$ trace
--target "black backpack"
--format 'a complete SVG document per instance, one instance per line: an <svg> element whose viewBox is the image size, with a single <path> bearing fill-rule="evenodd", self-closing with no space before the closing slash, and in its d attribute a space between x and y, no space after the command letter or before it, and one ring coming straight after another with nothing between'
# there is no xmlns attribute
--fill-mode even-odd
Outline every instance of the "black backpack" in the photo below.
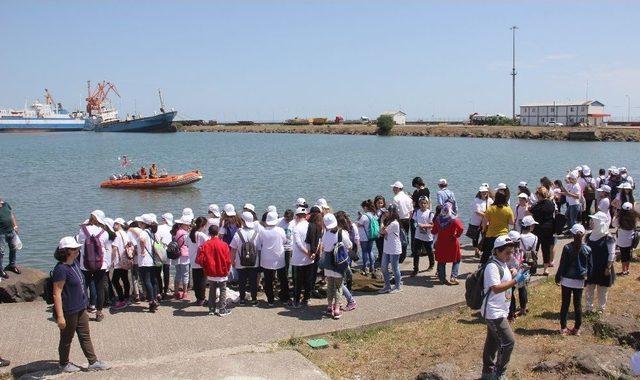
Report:
<svg viewBox="0 0 640 380"><path fill-rule="evenodd" d="M53 270L49 271L49 276L45 279L43 297L45 301L48 305L52 305L54 303L53 296ZM56 266L58 265L60 264L56 264Z"/></svg>
<svg viewBox="0 0 640 380"><path fill-rule="evenodd" d="M246 241L241 232L241 230L238 230L237 233L241 242L241 245L239 255L240 261L240 265L244 267L254 267L258 260L258 251L255 244L255 240L259 232L255 231L253 235L250 239Z"/></svg>
<svg viewBox="0 0 640 380"><path fill-rule="evenodd" d="M501 279L504 275L504 270L500 264L495 259L491 258L486 264L482 266L468 277L465 282L465 299L467 306L474 310L479 310L482 306L484 300L490 292L485 294L484 291L484 273L487 266L488 265L493 262L498 266Z"/></svg>
<svg viewBox="0 0 640 380"><path fill-rule="evenodd" d="M172 241L167 245L166 252L168 258L174 260L179 259L181 255L180 247L181 249L181 247L176 240L172 239ZM181 244L184 244L184 239L186 235L187 234L183 235L182 234L183 239L183 243Z"/></svg>

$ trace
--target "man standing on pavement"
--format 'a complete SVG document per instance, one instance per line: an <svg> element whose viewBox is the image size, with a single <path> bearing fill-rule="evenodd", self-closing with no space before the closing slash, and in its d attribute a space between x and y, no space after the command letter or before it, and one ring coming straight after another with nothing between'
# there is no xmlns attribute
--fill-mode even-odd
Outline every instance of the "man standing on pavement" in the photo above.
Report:
<svg viewBox="0 0 640 380"><path fill-rule="evenodd" d="M401 263L406 259L411 221L411 217L413 213L413 200L407 193L403 191L403 184L397 180L393 185L391 185L394 194L393 203L397 208L399 216L399 222L402 232L405 232L403 237L401 233L401 240L402 252L398 261Z"/></svg>
<svg viewBox="0 0 640 380"><path fill-rule="evenodd" d="M20 275L20 272L16 266L16 248L14 244L14 238L19 230L18 224L12 210L11 206L0 197L0 277L4 278L8 278L6 271L10 271ZM5 250L5 242L9 249L9 263L3 270L3 261Z"/></svg>
<svg viewBox="0 0 640 380"><path fill-rule="evenodd" d="M437 193L437 199L438 205L443 206L447 202L451 204L453 212L457 215L457 206L454 193L448 189L448 184L447 180L443 178L444 179L440 179L438 183L439 189Z"/></svg>

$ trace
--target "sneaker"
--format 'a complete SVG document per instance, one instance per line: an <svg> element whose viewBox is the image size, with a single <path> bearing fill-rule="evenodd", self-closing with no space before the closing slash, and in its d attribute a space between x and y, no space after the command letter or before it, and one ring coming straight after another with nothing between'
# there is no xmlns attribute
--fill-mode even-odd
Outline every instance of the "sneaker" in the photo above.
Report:
<svg viewBox="0 0 640 380"><path fill-rule="evenodd" d="M101 322L104 318L104 314L101 312L97 312L96 314L95 321L97 322Z"/></svg>
<svg viewBox="0 0 640 380"><path fill-rule="evenodd" d="M275 306L275 302L273 301L269 302L267 302L268 307L273 307Z"/></svg>
<svg viewBox="0 0 640 380"><path fill-rule="evenodd" d="M230 315L231 313L228 309L224 308L225 309L221 309L218 313L218 314L220 317L224 317Z"/></svg>
<svg viewBox="0 0 640 380"><path fill-rule="evenodd" d="M127 303L126 301L118 301L113 307L114 310L120 310L126 308L128 304Z"/></svg>
<svg viewBox="0 0 640 380"><path fill-rule="evenodd" d="M325 311L325 314L333 316L333 307L332 305L328 305Z"/></svg>
<svg viewBox="0 0 640 380"><path fill-rule="evenodd" d="M81 370L81 368L70 362L63 366L59 366L60 372L67 373L71 373L80 372Z"/></svg>
<svg viewBox="0 0 640 380"><path fill-rule="evenodd" d="M453 285L459 285L459 283L457 279L455 278L451 278L449 281L450 284Z"/></svg>
<svg viewBox="0 0 640 380"><path fill-rule="evenodd" d="M581 336L581 329L572 329L571 332L571 334L577 336Z"/></svg>
<svg viewBox="0 0 640 380"><path fill-rule="evenodd" d="M351 311L356 309L357 307L357 303L354 299L352 302L347 303L345 310L347 311Z"/></svg>
<svg viewBox="0 0 640 380"><path fill-rule="evenodd" d="M14 265L9 265L4 268L5 271L9 271L14 273L17 274L21 274L21 271Z"/></svg>
<svg viewBox="0 0 640 380"><path fill-rule="evenodd" d="M378 292L378 294L383 294L390 293L391 291L391 289L386 287L381 289Z"/></svg>
<svg viewBox="0 0 640 380"><path fill-rule="evenodd" d="M10 361L2 358L0 358L0 367L5 367L10 365Z"/></svg>
<svg viewBox="0 0 640 380"><path fill-rule="evenodd" d="M333 319L335 319L336 320L341 318L342 312L339 305L334 305L332 315Z"/></svg>
<svg viewBox="0 0 640 380"><path fill-rule="evenodd" d="M402 288L396 288L392 289L389 293L394 294L402 292Z"/></svg>
<svg viewBox="0 0 640 380"><path fill-rule="evenodd" d="M0 269L0 277L4 279L8 279L9 277L8 275L4 270Z"/></svg>
<svg viewBox="0 0 640 380"><path fill-rule="evenodd" d="M90 313L95 313L96 311L96 307L94 305L90 305L87 309L87 312Z"/></svg>
<svg viewBox="0 0 640 380"><path fill-rule="evenodd" d="M203 306L205 302L204 300L197 300L195 304L197 306Z"/></svg>
<svg viewBox="0 0 640 380"><path fill-rule="evenodd" d="M566 328L564 328L560 330L560 334L563 336L568 336L570 334L570 330Z"/></svg>
<svg viewBox="0 0 640 380"><path fill-rule="evenodd" d="M104 362L98 361L97 361L88 366L87 371L96 371L109 370L111 367L112 366Z"/></svg>
<svg viewBox="0 0 640 380"><path fill-rule="evenodd" d="M213 315L217 315L217 311L213 310L210 309L208 313L208 315L213 316Z"/></svg>

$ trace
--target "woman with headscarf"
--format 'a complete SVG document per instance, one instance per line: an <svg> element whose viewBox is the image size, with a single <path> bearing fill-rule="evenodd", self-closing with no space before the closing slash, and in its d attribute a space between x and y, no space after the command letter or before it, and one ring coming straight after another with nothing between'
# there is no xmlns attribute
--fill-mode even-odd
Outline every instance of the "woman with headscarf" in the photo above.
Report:
<svg viewBox="0 0 640 380"><path fill-rule="evenodd" d="M609 233L609 227L610 221L609 216L605 213L600 211L591 216L591 226L592 230L587 239L587 244L591 249L591 254L589 258L591 265L591 270L586 280L586 313L594 312L593 301L594 294L597 289L599 312L604 312L609 288L613 285L615 278L614 264L615 260L615 240Z"/></svg>
<svg viewBox="0 0 640 380"><path fill-rule="evenodd" d="M461 257L459 238L462 234L464 229L463 224L453 212L451 203L445 203L440 213L434 220L432 230L432 234L437 235L435 242L435 256L437 263L437 271L440 282L444 285L459 285L457 278ZM446 280L446 263L453 263L452 267L450 280Z"/></svg>

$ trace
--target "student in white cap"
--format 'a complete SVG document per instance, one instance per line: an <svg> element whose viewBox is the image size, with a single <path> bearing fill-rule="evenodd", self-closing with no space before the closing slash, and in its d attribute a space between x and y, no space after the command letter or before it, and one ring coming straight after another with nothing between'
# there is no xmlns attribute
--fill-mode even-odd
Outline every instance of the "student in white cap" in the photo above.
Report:
<svg viewBox="0 0 640 380"><path fill-rule="evenodd" d="M180 256L176 259L172 261L175 267L174 288L174 298L177 300L187 300L187 289L189 282L190 273L189 272L190 260L188 243L189 235L193 219L188 215L175 220L174 225L171 230L172 234L172 240L179 246Z"/></svg>
<svg viewBox="0 0 640 380"><path fill-rule="evenodd" d="M235 207L231 204L227 204L223 207L223 211L221 215L220 223L219 236L222 240L228 244L230 244L237 230L242 227L243 223L241 218L236 215Z"/></svg>
<svg viewBox="0 0 640 380"><path fill-rule="evenodd" d="M506 264L511 261L515 243L506 234L497 238L494 243L493 254L491 259L487 264L484 271L484 293L487 294L483 302L481 313L487 325L487 335L484 346L482 375L483 379L504 378L515 342L515 338L510 325L507 319L509 311L509 301L512 295L512 288L519 284L523 284L529 279L528 271L518 270L514 277Z"/></svg>
<svg viewBox="0 0 640 380"><path fill-rule="evenodd" d="M529 196L525 193L519 193L518 196L518 204L515 206L514 217L515 222L514 229L519 232L522 230L522 220L525 216L529 214L528 210L530 206L529 201Z"/></svg>
<svg viewBox="0 0 640 380"><path fill-rule="evenodd" d="M589 220L589 215L591 215L591 210L596 198L596 191L597 187L596 180L592 176L591 170L588 166L584 165L583 166L582 174L578 180L578 184L579 184L582 191L582 198L584 201L584 205L582 215L582 224L588 224Z"/></svg>
<svg viewBox="0 0 640 380"><path fill-rule="evenodd" d="M493 200L490 196L489 191L489 187L483 184L479 187L472 205L470 214L469 225L466 232L466 236L472 240L472 245L475 250L476 259L480 257L479 253L482 247L480 247L479 242L482 234L481 225L485 215L485 213L489 206L493 204Z"/></svg>
<svg viewBox="0 0 640 380"><path fill-rule="evenodd" d="M155 239L155 232L157 232L157 221L152 215L144 214L141 217L140 227L143 231L139 236L139 249L137 258L140 277L145 289L146 300L149 302L149 312L154 313L159 306L157 298L159 294L159 290L157 278L160 268L154 265L153 250L153 246Z"/></svg>
<svg viewBox="0 0 640 380"><path fill-rule="evenodd" d="M286 236L285 232L282 228L277 226L279 220L277 212L268 212L265 222L265 227L261 229L260 234L257 240L256 246L260 253L260 265L264 274L264 288L267 298L267 302L270 307L275 305L274 282L276 275L280 286L279 301L286 304L289 300L288 275L285 265L285 257L284 246L286 242Z"/></svg>
<svg viewBox="0 0 640 380"><path fill-rule="evenodd" d="M520 181L518 185L518 194L523 193L527 195L529 197L531 196L531 192L529 188L528 187L528 183L524 181Z"/></svg>
<svg viewBox="0 0 640 380"><path fill-rule="evenodd" d="M573 237L573 241L564 246L558 269L555 276L555 281L557 285L561 286L562 292L562 301L560 315L561 334L564 335L574 334L579 336L581 332L582 312L582 294L590 263L589 264L591 249L584 242L585 228L580 224L575 224L570 231ZM573 299L575 322L573 329L567 329L567 318L572 296Z"/></svg>
<svg viewBox="0 0 640 380"><path fill-rule="evenodd" d="M635 183L633 178L629 175L627 170L625 167L621 167L619 170L622 181L623 181L630 184L633 190L634 188L635 190Z"/></svg>
<svg viewBox="0 0 640 380"><path fill-rule="evenodd" d="M512 288L512 295L510 303L509 314L508 318L509 322L513 322L518 317L527 314L528 295L527 282L522 283ZM511 262L507 263L511 271L525 270L529 270L527 263L526 265L525 253L521 248L521 234L515 230L511 230L507 235L514 243L514 251ZM517 290L518 294L518 300L520 308L517 310L516 303L516 298L515 294Z"/></svg>
<svg viewBox="0 0 640 380"><path fill-rule="evenodd" d="M205 231L207 220L204 216L196 218L187 238L187 245L189 252L190 263L192 271L192 283L194 292L196 299L195 304L198 306L206 306L206 277L202 266L196 263L195 259L201 246L210 238L208 234Z"/></svg>
<svg viewBox="0 0 640 380"><path fill-rule="evenodd" d="M437 193L437 199L438 205L442 206L446 203L451 203L453 212L457 214L458 210L457 209L457 204L454 193L448 189L448 181L443 178L439 180L438 185L439 189Z"/></svg>
<svg viewBox="0 0 640 380"><path fill-rule="evenodd" d="M304 199L306 198L299 197L301 198L297 198L295 204L296 209L299 208L304 208L305 210L308 209L308 205L306 200Z"/></svg>
<svg viewBox="0 0 640 380"><path fill-rule="evenodd" d="M323 198L319 198L316 202L316 206L322 211L323 215L324 215L331 212L331 209L329 205L328 204L327 200Z"/></svg>
<svg viewBox="0 0 640 380"><path fill-rule="evenodd" d="M611 187L605 184L601 186L601 187L597 189L597 197L598 201L597 206L597 210L595 211L600 211L604 212L608 214L610 213L611 205Z"/></svg>
<svg viewBox="0 0 640 380"><path fill-rule="evenodd" d="M620 253L622 268L620 275L629 275L629 266L632 255L633 247L637 232L635 231L637 226L638 215L634 209L632 203L627 202L622 205L617 217L613 221L613 226L617 228L617 236L616 243L620 251Z"/></svg>
<svg viewBox="0 0 640 380"><path fill-rule="evenodd" d="M250 212L246 211L241 214L242 222L242 226L235 234L229 246L233 253L232 258L232 265L236 270L238 275L239 295L239 305L246 305L246 289L248 283L251 300L251 305L254 306L258 304L257 297L257 293L259 257L255 257L257 254L257 238L260 232L254 222L254 215ZM246 253L248 249L250 252L245 260L241 260L240 256L244 248ZM251 260L255 261L251 264L247 262Z"/></svg>
<svg viewBox="0 0 640 380"><path fill-rule="evenodd" d="M508 204L508 191L505 189L500 189L496 191L495 196L494 203L489 207L485 213L485 217L482 222L482 226L485 231L484 245L481 260L482 264L486 263L489 259L493 250L493 244L497 237L508 234L509 226L514 224L514 217L512 209Z"/></svg>
<svg viewBox="0 0 640 380"><path fill-rule="evenodd" d="M208 221L206 229L208 230L209 226L213 225L220 226L220 215L221 217L219 205L215 204L211 204L208 208L208 217L207 221Z"/></svg>
<svg viewBox="0 0 640 380"><path fill-rule="evenodd" d="M77 239L80 245L80 255L79 259L80 267L84 276L84 280L88 287L92 284L95 288L96 296L96 302L95 306L96 310L96 321L101 321L105 318L102 311L105 301L104 287L108 265L108 260L105 260L105 249L109 242L109 235L105 228L104 222L105 214L100 210L96 210L91 213L87 224L83 224L78 232Z"/></svg>
<svg viewBox="0 0 640 380"><path fill-rule="evenodd" d="M576 171L571 171L566 177L566 186L560 193L566 197L567 207L566 213L567 219L567 223L566 228L569 229L578 222L578 218L580 211L582 196L582 190L578 182L579 173Z"/></svg>
<svg viewBox="0 0 640 380"><path fill-rule="evenodd" d="M554 219L556 212L556 207L549 195L549 190L544 186L539 186L536 192L538 202L533 205L529 210L535 220L538 224L533 231L538 238L539 243L543 258L543 275L548 276L548 267L552 265L554 257L554 246L556 241L555 236L555 224Z"/></svg>
<svg viewBox="0 0 640 380"><path fill-rule="evenodd" d="M195 216L193 210L190 208L184 208L182 212L182 215L185 216L190 216L191 218L195 218Z"/></svg>
<svg viewBox="0 0 640 380"><path fill-rule="evenodd" d="M634 204L635 200L633 194L633 189L630 183L624 182L618 186L618 192L615 198L611 203L615 210L620 210L622 205L627 202Z"/></svg>
<svg viewBox="0 0 640 380"><path fill-rule="evenodd" d="M523 218L521 223L520 244L520 249L524 255L524 262L529 266L530 274L534 276L537 272L538 260L538 237L533 232L538 222L536 222L533 216L528 215Z"/></svg>
<svg viewBox="0 0 640 380"><path fill-rule="evenodd" d="M591 253L590 257L591 267L586 280L586 308L588 313L595 311L594 306L594 295L597 290L598 300L597 308L599 312L604 312L606 305L607 297L609 289L614 283L615 279L615 274L614 265L616 257L615 252L615 238L611 236L609 231L610 225L610 216L600 211L591 216L591 232L587 240L587 244L591 249Z"/></svg>
<svg viewBox="0 0 640 380"><path fill-rule="evenodd" d="M345 248L348 250L352 248L352 244L347 231L340 230L338 226L338 222L336 218L332 213L324 214L323 221L325 230L322 236L320 246L324 255L332 255L334 248L338 242L338 232L340 232L340 239ZM324 269L327 283L327 301L328 303L326 312L335 319L339 319L342 314L341 308L342 296L343 274L330 269Z"/></svg>
<svg viewBox="0 0 640 380"><path fill-rule="evenodd" d="M112 282L116 292L118 300L114 306L115 311L125 308L128 304L131 293L131 285L129 279L129 272L132 268L132 262L135 252L135 248L128 237L127 233L124 229L125 225L125 221L121 218L114 219L114 229L116 237L112 244L112 255L114 268Z"/></svg>
<svg viewBox="0 0 640 380"><path fill-rule="evenodd" d="M305 241L310 223L306 219L306 209L303 207L297 207L295 214L295 219L292 230L293 251L291 261L294 282L293 303L293 308L298 308L302 306L307 306L310 299L313 288L313 274L315 253L310 251L309 245Z"/></svg>
<svg viewBox="0 0 640 380"><path fill-rule="evenodd" d="M399 259L401 264L406 257L410 238L410 231L411 219L414 210L412 198L403 190L403 185L400 181L396 181L393 185L391 185L394 195L392 203L397 209L399 219L398 221L403 232L403 238L401 238L402 252Z"/></svg>
<svg viewBox="0 0 640 380"><path fill-rule="evenodd" d="M279 218L277 226L283 229L285 233L286 239L284 246L285 256L285 269L287 274L289 273L289 269L292 255L293 251L293 230L295 214L292 209L287 209L284 213L282 218ZM291 301L291 307L293 304Z"/></svg>
<svg viewBox="0 0 640 380"><path fill-rule="evenodd" d="M170 213L164 213L161 217L161 222L158 226L155 236L157 241L161 243L166 247L172 242L172 236L171 232L173 224L173 215ZM162 277L157 279L160 293L165 300L169 298L170 266L171 260L166 257L163 261L163 265L161 271Z"/></svg>
<svg viewBox="0 0 640 380"><path fill-rule="evenodd" d="M80 368L69 361L69 354L74 335L77 335L84 354L89 363L87 370L92 371L110 369L110 365L97 359L91 339L89 325L89 319L86 311L88 300L86 288L81 271L76 262L82 244L78 243L75 238L69 236L61 239L55 252L54 256L58 263L55 267L52 274L53 287L54 315L60 332L59 351L59 367L61 372L70 373L81 372Z"/></svg>

